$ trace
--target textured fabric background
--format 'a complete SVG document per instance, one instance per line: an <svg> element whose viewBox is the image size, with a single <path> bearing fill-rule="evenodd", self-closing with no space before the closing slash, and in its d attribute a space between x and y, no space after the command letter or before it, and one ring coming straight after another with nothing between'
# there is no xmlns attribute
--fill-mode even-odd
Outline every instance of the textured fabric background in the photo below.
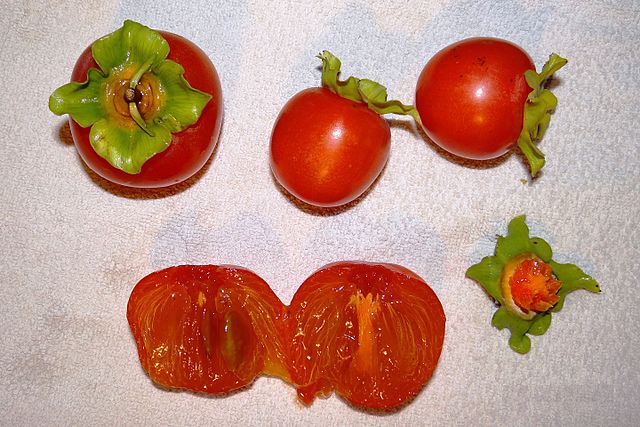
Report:
<svg viewBox="0 0 640 427"><path fill-rule="evenodd" d="M2 242L0 272L0 425L33 425L633 425L640 417L639 307L640 128L637 123L640 88L640 4L637 0L547 1L359 1L139 1L135 0L31 1L3 0L0 10L0 56L3 65L0 81L0 229ZM390 416L373 416L353 409L334 396L305 408L296 402L294 389L275 379L259 378L250 389L221 399L163 391L153 385L141 369L125 317L128 295L137 281L154 270L182 263L224 263L245 266L263 277L286 304L306 277L326 263L348 259L394 262L406 266L425 278L439 295L448 318L445 346L435 376L410 406ZM276 187L267 162L270 133L279 110L294 93L321 82L316 54L326 48L343 60L343 76L369 77L386 85L391 97L412 103L416 80L427 59L450 42L477 35L504 37L524 47L540 67L553 50L569 59L569 65L558 73L556 92L560 103L542 147L549 161L541 177L532 183L518 154L480 168L462 164L439 152L408 119L390 117L393 150L387 166L374 188L357 204L324 214L300 208ZM56 117L46 109L50 92L67 81L79 52L97 38L115 30L127 18L188 37L210 55L221 76L226 114L218 149L203 173L182 186L162 191L129 190L110 185L83 166L70 139L66 118ZM504 234L509 219L525 212L532 234L549 240L558 261L576 263L601 282L602 294L572 293L546 335L534 338L531 352L523 357L508 349L508 334L489 325L494 308L482 289L463 275L467 267L493 251L496 234Z"/></svg>

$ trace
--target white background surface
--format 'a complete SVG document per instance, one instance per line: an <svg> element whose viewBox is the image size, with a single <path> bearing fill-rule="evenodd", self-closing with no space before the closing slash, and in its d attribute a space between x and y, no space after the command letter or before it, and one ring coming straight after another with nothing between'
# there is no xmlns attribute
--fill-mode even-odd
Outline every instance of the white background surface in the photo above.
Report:
<svg viewBox="0 0 640 427"><path fill-rule="evenodd" d="M3 62L0 83L0 229L2 242L0 272L0 423L10 425L461 425L632 425L640 416L640 373L638 321L640 179L638 118L640 5L637 1L421 1L250 2L96 0L52 2L4 0L0 13L0 56ZM445 346L435 376L410 406L390 416L374 416L352 409L334 396L305 408L296 402L294 389L275 379L259 378L249 390L220 399L156 389L140 367L125 316L128 294L139 279L157 269L183 263L224 263L245 266L263 277L286 304L305 278L325 263L349 259L394 262L408 267L427 280L440 297L447 315ZM439 152L407 118L390 118L393 153L375 188L356 204L327 214L302 210L277 188L268 169L268 147L272 125L282 105L298 91L321 83L316 54L326 48L342 59L344 74L374 79L387 86L391 97L412 103L416 79L429 57L451 42L478 35L503 37L525 47L539 67L554 50L571 61L558 75L557 93L560 103L542 147L548 162L541 177L532 184L518 154L483 168L464 166ZM101 180L84 167L70 141L66 121L47 110L49 93L68 80L77 55L93 40L118 28L126 18L182 35L197 43L213 60L222 80L226 114L218 149L203 174L176 189L152 192L121 189ZM548 240L559 262L575 262L600 282L603 293L573 292L545 336L533 338L532 351L523 357L508 349L508 334L489 325L494 308L480 287L463 276L467 267L492 252L496 234L504 234L509 218L525 212L532 234Z"/></svg>

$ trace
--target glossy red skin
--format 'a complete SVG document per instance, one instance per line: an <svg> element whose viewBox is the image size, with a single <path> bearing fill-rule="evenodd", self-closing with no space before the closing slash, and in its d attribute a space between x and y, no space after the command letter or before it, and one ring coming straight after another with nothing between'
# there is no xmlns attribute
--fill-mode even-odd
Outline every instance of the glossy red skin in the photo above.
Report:
<svg viewBox="0 0 640 427"><path fill-rule="evenodd" d="M455 43L440 51L427 63L419 77L416 90L416 107L420 115L424 130L431 140L448 152L467 159L484 160L498 157L509 151L517 141L523 126L523 115L526 99L531 90L524 77L524 72L536 68L526 52L516 45L505 40L490 38L472 38Z"/></svg>
<svg viewBox="0 0 640 427"><path fill-rule="evenodd" d="M388 159L390 146L390 129L386 121L364 104L345 99L325 88L310 88L297 94L284 106L275 123L272 134L270 151L271 167L276 180L292 195L309 204L321 207L335 207L351 202L364 193L380 174Z"/></svg>
<svg viewBox="0 0 640 427"><path fill-rule="evenodd" d="M296 292L290 305L289 346L291 379L297 387L299 399L308 404L317 396L326 396L333 390L352 405L371 411L384 411L393 410L406 404L421 391L435 370L443 344L445 328L445 315L440 301L428 285L416 274L399 265L356 262L340 262L323 267L307 279ZM370 293L379 301L379 309L361 312L365 315L360 318L352 302L358 293L363 297ZM360 333L361 319L371 319L371 327ZM359 358L357 352L360 348L367 349Z"/></svg>
<svg viewBox="0 0 640 427"><path fill-rule="evenodd" d="M168 148L149 159L138 174L129 174L112 166L95 152L89 141L90 127L83 128L73 120L69 119L72 136L77 149L82 159L92 170L105 179L125 186L141 188L151 188L166 187L186 180L202 168L211 156L218 140L222 121L223 107L221 84L214 66L206 54L197 46L183 37L168 32L158 31L171 47L167 58L181 64L185 70L184 77L192 87L212 95L212 99L206 105L197 123L178 133L174 133L172 141ZM89 47L82 53L75 66L71 78L74 82L85 82L89 68L99 68L93 58Z"/></svg>
<svg viewBox="0 0 640 427"><path fill-rule="evenodd" d="M199 266L183 265L155 272L142 279L132 291L127 308L127 319L136 342L141 365L155 383L169 389L182 389L211 394L224 394L248 385L260 374L272 375L288 380L286 352L280 338L285 334L286 308L265 282L251 271L233 266ZM233 344L233 351L224 353L225 341Z"/></svg>

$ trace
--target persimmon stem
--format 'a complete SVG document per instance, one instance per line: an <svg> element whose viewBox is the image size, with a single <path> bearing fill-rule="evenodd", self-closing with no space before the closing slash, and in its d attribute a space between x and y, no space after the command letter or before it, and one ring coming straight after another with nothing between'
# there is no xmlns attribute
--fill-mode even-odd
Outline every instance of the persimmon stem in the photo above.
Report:
<svg viewBox="0 0 640 427"><path fill-rule="evenodd" d="M153 62L150 60L146 62L139 68L131 79L129 84L129 88L125 93L125 99L128 103L130 115L137 125L146 133L153 138L154 134L148 128L143 118L138 109L137 103L139 100L139 93L136 88L141 78L150 68Z"/></svg>
<svg viewBox="0 0 640 427"><path fill-rule="evenodd" d="M368 79L360 79L352 76L343 81L338 78L340 72L341 64L340 60L328 51L324 51L317 56L322 62L322 75L321 77L322 85L338 95L344 98L357 102L365 103L371 110L381 115L387 114L410 115L421 127L422 125L419 114L413 105L406 105L397 100L387 100L387 89L378 83Z"/></svg>
<svg viewBox="0 0 640 427"><path fill-rule="evenodd" d="M130 88L134 88L138 85L139 81L143 74L147 72L150 68L153 62L150 60L146 62L145 62L136 72L130 81Z"/></svg>
<svg viewBox="0 0 640 427"><path fill-rule="evenodd" d="M154 135L147 126L139 111L135 102L131 102L127 105L129 105L129 112L131 116L135 123L146 133L153 138Z"/></svg>

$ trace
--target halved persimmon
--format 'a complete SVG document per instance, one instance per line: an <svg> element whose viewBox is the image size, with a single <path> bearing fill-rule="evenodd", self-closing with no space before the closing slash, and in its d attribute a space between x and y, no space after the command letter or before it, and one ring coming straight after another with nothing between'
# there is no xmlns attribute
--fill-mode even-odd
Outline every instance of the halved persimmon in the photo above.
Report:
<svg viewBox="0 0 640 427"><path fill-rule="evenodd" d="M356 262L340 262L323 267L308 278L295 294L290 305L289 336L287 343L289 347L291 380L296 385L299 398L308 405L317 396L325 396L334 391L351 404L364 409L385 411L397 408L408 402L420 392L434 372L443 345L445 326L445 316L441 303L431 288L416 274L399 265Z"/></svg>
<svg viewBox="0 0 640 427"><path fill-rule="evenodd" d="M284 347L280 338L283 334L286 317L285 307L265 281L249 270L232 266L195 266L183 265L155 272L142 279L133 290L128 303L127 318L137 345L141 365L155 383L164 387L216 394L227 393L250 384L260 374L275 376L288 381L287 365Z"/></svg>

